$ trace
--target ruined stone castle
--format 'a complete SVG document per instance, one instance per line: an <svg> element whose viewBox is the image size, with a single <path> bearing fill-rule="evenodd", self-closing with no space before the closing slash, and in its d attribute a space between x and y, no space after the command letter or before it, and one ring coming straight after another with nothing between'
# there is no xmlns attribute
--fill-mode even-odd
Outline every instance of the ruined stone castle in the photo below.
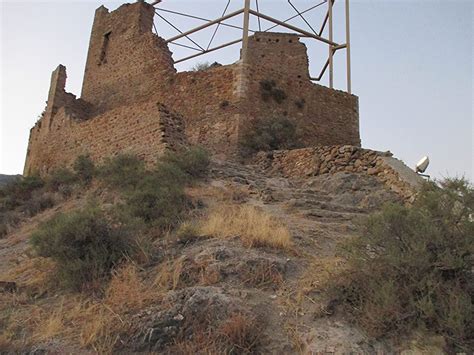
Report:
<svg viewBox="0 0 474 355"><path fill-rule="evenodd" d="M154 7L140 0L132 4L126 4L111 12L102 6L96 10L90 41L82 89L81 98L65 91L66 68L60 64L53 73L46 109L41 118L31 130L24 172L29 175L34 172L45 173L59 166L68 166L81 154L88 154L96 161L123 152L133 153L151 163L167 147L177 147L184 144L200 144L213 154L224 157L234 157L239 155L239 141L252 120L271 117L284 116L294 121L301 137L302 144L307 147L337 145L360 146L358 107L358 97L310 82L306 47L295 34L256 32L249 40L247 57L231 65L217 66L202 71L177 73L170 50L164 40L152 32ZM284 97L276 101L267 92L264 83L271 83Z"/></svg>

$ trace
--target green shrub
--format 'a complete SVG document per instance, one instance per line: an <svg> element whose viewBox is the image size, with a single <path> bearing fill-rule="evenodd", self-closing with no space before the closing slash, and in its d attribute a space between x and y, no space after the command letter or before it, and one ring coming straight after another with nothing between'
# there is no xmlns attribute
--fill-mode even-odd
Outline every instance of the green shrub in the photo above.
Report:
<svg viewBox="0 0 474 355"><path fill-rule="evenodd" d="M67 214L60 214L40 226L31 236L31 244L38 255L52 258L57 264L56 278L65 287L77 290L84 288L89 282L98 280L109 275L111 270L118 264L132 251L131 242L131 231L119 223L109 221L104 214L97 209L90 207Z"/></svg>
<svg viewBox="0 0 474 355"><path fill-rule="evenodd" d="M183 185L177 182L166 181L161 177L154 175L146 175L133 191L128 194L126 200L126 207L132 216L140 218L144 221L162 229L172 228L178 223L188 204L188 201L184 193Z"/></svg>
<svg viewBox="0 0 474 355"><path fill-rule="evenodd" d="M442 335L453 345L458 346L458 350L465 350L474 340L474 326L473 310L474 280L472 271L474 250L474 223L472 217L474 210L474 188L464 180L446 180L439 187L429 183L424 187L413 206L388 205L380 212L369 217L364 223L361 237L347 243L343 248L349 267L333 290L355 322L364 328L373 336L410 332L413 328L422 327Z"/></svg>
<svg viewBox="0 0 474 355"><path fill-rule="evenodd" d="M78 178L72 171L66 168L58 168L51 173L46 179L46 186L49 190L56 191L60 191L63 185L70 185L76 182Z"/></svg>
<svg viewBox="0 0 474 355"><path fill-rule="evenodd" d="M193 71L201 71L209 69L211 65L209 62L201 62L196 64L190 69Z"/></svg>
<svg viewBox="0 0 474 355"><path fill-rule="evenodd" d="M242 152L245 156L260 151L265 151L281 149L290 149L299 147L300 144L295 123L287 118L281 117L277 118L263 119L253 121L244 134L241 140Z"/></svg>
<svg viewBox="0 0 474 355"><path fill-rule="evenodd" d="M31 198L27 200L22 204L21 209L28 217L32 217L44 210L53 207L55 203L53 198L50 194L46 193L41 193L37 194L33 194Z"/></svg>
<svg viewBox="0 0 474 355"><path fill-rule="evenodd" d="M186 176L188 181L198 178L201 178L205 176L208 170L210 162L210 157L206 150L199 147L193 147L180 152L167 152L158 162L157 167L158 165L157 171L165 169L169 170L173 169L180 169ZM176 176L180 174L175 171Z"/></svg>
<svg viewBox="0 0 474 355"><path fill-rule="evenodd" d="M75 161L73 165L73 169L78 179L84 183L89 184L92 180L95 174L95 165L89 155L80 155Z"/></svg>
<svg viewBox="0 0 474 355"><path fill-rule="evenodd" d="M115 157L107 159L101 167L100 170L100 177L104 180L106 184L112 187L121 189L134 188L146 173L144 161L131 154L120 154Z"/></svg>
<svg viewBox="0 0 474 355"><path fill-rule="evenodd" d="M23 203L31 198L32 194L35 190L38 190L44 186L44 182L39 176L33 175L17 179L9 183L0 190L0 210L11 210L23 204Z"/></svg>
<svg viewBox="0 0 474 355"><path fill-rule="evenodd" d="M203 71L211 68L218 67L222 66L223 65L217 62L212 63L212 64L208 62L202 62L194 65L191 69L193 71Z"/></svg>
<svg viewBox="0 0 474 355"><path fill-rule="evenodd" d="M16 227L19 223L20 221L20 217L18 213L13 211L5 211L1 212L0 210L0 238L2 238L8 234L12 228Z"/></svg>
<svg viewBox="0 0 474 355"><path fill-rule="evenodd" d="M210 160L208 154L200 148L191 148L180 152L169 152L158 159L155 169L151 171L145 169L145 163L132 155L121 155L107 161L101 169L101 177L107 184L124 190L125 204L121 206L122 210L134 217L139 218L147 224L163 229L169 229L177 225L189 206L189 201L184 192L184 187L195 180L204 176L207 172Z"/></svg>

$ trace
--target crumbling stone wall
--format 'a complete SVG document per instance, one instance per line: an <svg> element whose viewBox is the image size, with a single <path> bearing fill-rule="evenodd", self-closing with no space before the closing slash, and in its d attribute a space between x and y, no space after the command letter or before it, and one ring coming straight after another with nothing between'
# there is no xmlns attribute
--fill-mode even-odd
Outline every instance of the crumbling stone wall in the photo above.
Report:
<svg viewBox="0 0 474 355"><path fill-rule="evenodd" d="M101 6L96 11L92 29L84 77L81 97L96 108L96 113L101 113L118 106L131 104L151 95L162 96L163 92L167 92L169 82L175 73L171 53L163 40L152 33L154 11L152 6L145 3L124 4L116 10L110 13L105 7Z"/></svg>
<svg viewBox="0 0 474 355"><path fill-rule="evenodd" d="M301 149L266 152L260 152L255 159L255 163L259 165L266 170L275 173L279 173L287 177L301 178L339 172L345 172L372 175L387 186L391 190L398 194L407 201L411 202L422 183L422 179L413 171L406 167L402 162L397 161L401 164L393 164L392 154L388 152L381 152L348 145L336 145Z"/></svg>
<svg viewBox="0 0 474 355"><path fill-rule="evenodd" d="M168 148L174 149L187 144L186 137L184 133L184 121L180 115L172 112L160 103L150 101L130 105L122 106L107 112L90 120L79 121L70 116L64 107L60 108L54 118L50 133L55 137L46 143L42 140L30 141L30 148L35 149L34 154L29 153L25 170L26 175L36 171L45 174L57 167L70 165L80 154L89 154L93 160L100 161L106 157L115 155L120 152L133 153L148 162L153 163L158 155ZM33 133L30 137L37 137Z"/></svg>
<svg viewBox="0 0 474 355"><path fill-rule="evenodd" d="M142 1L131 4L126 4L111 12L103 7L97 9L92 30L82 90L80 100L63 89L67 75L62 65L53 73L48 105L44 116L31 131L25 169L26 174L36 171L43 172L72 162L78 154L87 153L98 160L126 149L135 152L147 159L157 156L166 144L160 135L164 128L164 111L172 112L168 125L181 127L179 134L172 133L169 137L179 136L179 142L204 145L213 154L228 158L239 154L239 138L248 126L249 120L284 115L295 121L305 146L328 144L360 144L358 125L358 102L355 96L313 84L309 80L306 48L295 35L258 33L250 38L248 59L231 65L210 68L204 71L176 73L170 51L164 40L152 33L154 7ZM262 81L271 81L286 94L281 102L262 97ZM170 120L177 120L171 125Z"/></svg>

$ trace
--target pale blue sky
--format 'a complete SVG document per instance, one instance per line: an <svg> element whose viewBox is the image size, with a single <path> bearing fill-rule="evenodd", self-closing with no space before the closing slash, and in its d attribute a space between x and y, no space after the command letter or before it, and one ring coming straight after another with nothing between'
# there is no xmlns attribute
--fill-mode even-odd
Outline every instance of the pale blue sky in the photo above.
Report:
<svg viewBox="0 0 474 355"><path fill-rule="evenodd" d="M360 126L363 147L391 151L411 167L424 155L429 155L432 162L427 172L436 177L463 175L473 180L473 45L474 5L470 0L376 0L351 0L351 21L353 92L360 98ZM79 96L91 28L95 9L102 4L112 10L121 2L99 1L3 1L1 5L0 154L0 174L22 173L30 129L45 106L51 73L59 63L66 65L68 74L67 90ZM163 0L163 8L183 11L210 18L218 17L226 4L225 0L192 1L180 0ZM286 0L259 0L260 10L282 20L293 14ZM237 59L239 46L234 47L178 66L178 70L186 70L196 62L205 60L231 63ZM308 42L311 74L317 75L327 52L325 47ZM336 57L336 86L345 89L344 54L341 50ZM336 41L344 42L342 23L344 14L341 1L335 3ZM239 30L222 29L214 44L239 37ZM156 18L159 33L166 38L174 35L175 31ZM183 29L201 23L165 15ZM317 27L324 10L324 5L307 17ZM193 37L204 47L207 43L212 31ZM301 10L319 1L293 0ZM191 52L171 47L176 59ZM244 0L231 0L231 9L240 8ZM238 24L241 19L234 19L231 23ZM293 24L305 26L296 20ZM253 21L253 29L258 24Z"/></svg>

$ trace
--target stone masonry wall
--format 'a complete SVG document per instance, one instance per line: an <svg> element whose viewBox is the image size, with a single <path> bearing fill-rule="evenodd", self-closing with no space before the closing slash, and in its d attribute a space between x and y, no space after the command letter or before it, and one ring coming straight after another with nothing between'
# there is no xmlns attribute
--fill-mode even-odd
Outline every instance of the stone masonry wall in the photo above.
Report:
<svg viewBox="0 0 474 355"><path fill-rule="evenodd" d="M248 120L284 115L295 121L305 146L336 144L360 145L358 125L358 102L355 96L313 84L309 80L306 48L295 35L258 33L250 38L248 61L195 72L176 73L170 51L164 40L152 33L154 7L142 1L126 4L111 12L103 7L96 9L80 100L64 90L66 71L62 65L53 73L48 105L44 116L31 130L25 169L26 174L36 171L46 171L58 166L71 163L79 154L87 152L96 160L118 153L122 150L133 150L148 159L163 150L163 142L160 137L162 110L173 112L177 126L183 126L183 140L191 144L201 144L213 154L226 158L237 157L239 152L239 138L248 126ZM262 97L261 81L274 81L276 86L285 92L285 99L281 102ZM157 109L158 103L166 106L161 110Z"/></svg>
<svg viewBox="0 0 474 355"><path fill-rule="evenodd" d="M358 100L356 96L343 92L312 83L309 79L307 48L299 39L297 35L277 33L257 33L249 39L248 63L246 67L249 78L247 92L247 101L245 117L251 119L262 117L286 117L295 121L304 146L309 146L339 144L348 144L360 146ZM285 98L280 104L272 97L272 93L262 88L262 83L268 83L273 81L275 85L272 91L279 90L284 94Z"/></svg>
<svg viewBox="0 0 474 355"><path fill-rule="evenodd" d="M182 117L170 111L162 104L149 101L128 106L121 106L97 117L93 120L78 121L72 118L64 107L58 110L52 125L50 134L55 137L45 144L42 140L30 140L29 148L31 156L27 158L27 163L25 167L25 174L36 172L46 174L56 168L69 165L81 154L89 154L93 160L100 162L103 158L115 155L120 152L132 153L150 163L154 162L159 154L168 148L177 148L187 144L184 132L184 123ZM33 133L30 137L37 137Z"/></svg>
<svg viewBox="0 0 474 355"><path fill-rule="evenodd" d="M412 171L405 167L412 176L409 177L390 163L392 154L388 152L380 152L349 145L337 145L289 150L285 150L269 152L262 152L257 155L254 162L266 170L276 173L280 173L287 177L297 177L301 178L339 172L347 172L352 173L367 174L375 177L385 184L387 188L398 194L407 201L411 202L421 184L421 179Z"/></svg>
<svg viewBox="0 0 474 355"><path fill-rule="evenodd" d="M169 83L175 72L170 52L163 40L152 33L154 9L150 4L138 3L123 5L111 13L103 6L96 10L90 41L84 77L81 97L96 107L96 113L101 113L118 106L139 101L150 95L166 92Z"/></svg>

